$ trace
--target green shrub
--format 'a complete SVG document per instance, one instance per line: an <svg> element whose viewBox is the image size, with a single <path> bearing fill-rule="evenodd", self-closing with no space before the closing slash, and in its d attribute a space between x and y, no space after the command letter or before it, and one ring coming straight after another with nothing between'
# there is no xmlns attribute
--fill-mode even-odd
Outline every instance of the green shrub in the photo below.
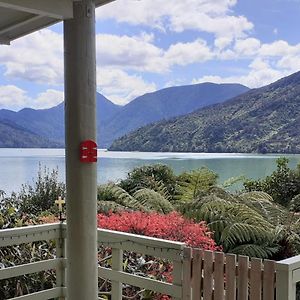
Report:
<svg viewBox="0 0 300 300"><path fill-rule="evenodd" d="M57 200L59 196L65 197L65 184L58 181L58 170L54 169L51 171L45 167L43 168L40 166L37 179L33 186L28 184L23 185L21 191L18 195L18 199L20 204L20 211L24 213L38 215L42 212L50 210L52 212L56 212L57 208L55 205L55 200Z"/></svg>
<svg viewBox="0 0 300 300"><path fill-rule="evenodd" d="M128 174L127 178L120 182L120 187L129 192L132 192L142 188L149 188L159 192L158 189L161 189L161 183L166 189L167 193L171 196L175 195L176 187L176 177L172 169L166 165L160 164L155 164L153 165L149 165L136 168Z"/></svg>
<svg viewBox="0 0 300 300"><path fill-rule="evenodd" d="M300 194L300 168L299 164L295 170L289 168L288 165L289 160L286 158L279 158L277 161L277 169L269 176L263 179L259 180L248 180L244 182L244 187L246 191L263 191L271 195L275 202L284 206L287 207L289 206L290 202L296 195Z"/></svg>

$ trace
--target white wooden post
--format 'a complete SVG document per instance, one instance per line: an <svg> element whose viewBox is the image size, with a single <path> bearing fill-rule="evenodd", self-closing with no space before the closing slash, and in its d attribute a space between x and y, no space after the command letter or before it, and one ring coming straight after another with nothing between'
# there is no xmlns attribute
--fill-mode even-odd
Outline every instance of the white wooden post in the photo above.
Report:
<svg viewBox="0 0 300 300"><path fill-rule="evenodd" d="M91 0L73 1L74 18L64 21L64 46L65 68L65 105L66 151L67 225L67 278L68 300L98 300L97 243L97 168L96 163L80 162L80 143L87 140L96 140L96 69L95 20L95 2Z"/></svg>
<svg viewBox="0 0 300 300"><path fill-rule="evenodd" d="M123 250L115 248L112 248L112 270L119 271L123 271ZM112 296L112 300L122 300L122 283L118 281L112 281L112 292L111 290Z"/></svg>
<svg viewBox="0 0 300 300"><path fill-rule="evenodd" d="M276 300L296 300L296 284L300 279L299 273L300 269L300 256L296 256L285 260L280 261L276 263Z"/></svg>
<svg viewBox="0 0 300 300"><path fill-rule="evenodd" d="M191 275L192 253L192 249L190 248L184 248L183 255L183 272L182 291L183 289L182 295L182 299L185 300L190 300L192 295L191 294L192 290L191 289L192 285L191 280Z"/></svg>
<svg viewBox="0 0 300 300"><path fill-rule="evenodd" d="M173 285L176 285L182 287L183 273L182 275L183 265L183 261L181 260L174 260L173 263L173 274L172 272L173 278ZM181 300L182 298L183 297L179 298L175 297L171 299L177 300Z"/></svg>
<svg viewBox="0 0 300 300"><path fill-rule="evenodd" d="M56 238L56 257L59 258L65 258L66 249L65 248L65 240L63 237L62 226L60 226L60 236L57 240ZM56 286L59 287L65 287L65 268L64 263L61 263L59 267L56 270ZM63 296L59 298L59 300L63 300L67 299Z"/></svg>

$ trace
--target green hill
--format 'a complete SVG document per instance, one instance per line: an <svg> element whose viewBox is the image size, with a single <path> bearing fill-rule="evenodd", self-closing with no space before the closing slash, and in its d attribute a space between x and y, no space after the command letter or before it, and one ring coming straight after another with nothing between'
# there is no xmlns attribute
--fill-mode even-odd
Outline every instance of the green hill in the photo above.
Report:
<svg viewBox="0 0 300 300"><path fill-rule="evenodd" d="M224 84L203 83L193 85L169 87L155 92L146 94L135 99L125 106L106 123L104 125L101 137L102 143L106 146L110 146L114 140L134 130L151 123L163 120L167 120L171 118L189 113L206 106L223 102L236 96L246 92L250 89L240 84Z"/></svg>
<svg viewBox="0 0 300 300"><path fill-rule="evenodd" d="M55 142L40 136L10 121L0 121L0 148L55 148L64 146L61 143Z"/></svg>
<svg viewBox="0 0 300 300"><path fill-rule="evenodd" d="M115 141L109 150L136 151L157 151L190 152L230 152L287 153L300 153L300 71L282 79L268 86L252 90L223 103L206 107L190 114L172 119L168 121L155 123L144 127L125 136Z"/></svg>

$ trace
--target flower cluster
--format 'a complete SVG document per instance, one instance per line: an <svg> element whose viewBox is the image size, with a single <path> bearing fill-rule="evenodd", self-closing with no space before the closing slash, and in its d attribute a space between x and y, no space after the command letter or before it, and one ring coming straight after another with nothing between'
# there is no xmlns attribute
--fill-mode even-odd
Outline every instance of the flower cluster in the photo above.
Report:
<svg viewBox="0 0 300 300"><path fill-rule="evenodd" d="M209 250L220 250L213 239L212 234L209 230L205 222L196 223L191 220L185 219L183 216L176 212L164 215L156 213L149 213L137 211L129 212L124 211L120 213L112 213L108 215L98 214L98 227L113 230L148 236L152 237L165 239L175 241L184 242L189 246Z"/></svg>

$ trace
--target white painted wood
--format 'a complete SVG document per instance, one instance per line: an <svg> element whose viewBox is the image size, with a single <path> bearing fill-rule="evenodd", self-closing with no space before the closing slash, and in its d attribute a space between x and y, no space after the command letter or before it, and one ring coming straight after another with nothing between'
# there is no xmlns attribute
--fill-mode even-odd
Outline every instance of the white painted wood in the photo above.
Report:
<svg viewBox="0 0 300 300"><path fill-rule="evenodd" d="M9 32L10 31L17 29L17 28L26 26L31 23L42 18L42 16L36 15L34 15L23 21L16 22L12 24L10 24L4 28L1 28L0 31L0 35L3 35Z"/></svg>
<svg viewBox="0 0 300 300"><path fill-rule="evenodd" d="M65 239L62 237L56 240L56 255L58 259L64 260L65 264L61 263L56 267L56 286L59 287L65 287L65 276L66 270L65 265L66 263L66 259L64 259L66 254L65 251L66 251L65 246ZM65 299L64 297L60 297L59 300L63 300ZM61 235L62 236L62 232L61 231Z"/></svg>
<svg viewBox="0 0 300 300"><path fill-rule="evenodd" d="M103 229L98 229L98 242L100 243L111 242L123 242L130 241L143 244L145 246L161 248L179 250L183 250L185 246L185 244L181 242L170 241L151 237L132 234L124 232L121 232Z"/></svg>
<svg viewBox="0 0 300 300"><path fill-rule="evenodd" d="M34 273L47 270L54 269L62 266L62 263L63 265L62 259L56 258L57 259L52 259L26 264L10 267L4 269L0 269L0 280L16 277L27 274Z"/></svg>
<svg viewBox="0 0 300 300"><path fill-rule="evenodd" d="M112 251L112 270L117 271L123 271L123 251L119 249L113 248ZM112 300L122 300L122 282L118 281L112 281Z"/></svg>
<svg viewBox="0 0 300 300"><path fill-rule="evenodd" d="M282 260L277 263L277 268L280 270L293 270L300 269L300 255L299 255L297 256L296 256Z"/></svg>
<svg viewBox="0 0 300 300"><path fill-rule="evenodd" d="M73 3L73 18L64 21L65 97L66 165L67 232L67 279L68 299L73 300L94 300L98 299L97 254L97 163L85 163L80 161L80 143L86 140L96 141L97 134L96 105L96 62L95 5L93 0L81 0Z"/></svg>
<svg viewBox="0 0 300 300"><path fill-rule="evenodd" d="M167 259L174 260L178 259L182 253L182 251L185 245L184 243L170 241L132 234L101 229L98 229L98 244L103 245L114 248L130 251L134 250L136 252Z"/></svg>
<svg viewBox="0 0 300 300"><path fill-rule="evenodd" d="M56 239L59 238L61 225L59 223L55 224L50 224L42 225L30 226L19 228L0 230L0 247L10 246L14 245L18 245L24 243L30 243L36 241Z"/></svg>
<svg viewBox="0 0 300 300"><path fill-rule="evenodd" d="M108 3L116 1L117 0L95 0L95 3L96 7L102 6L108 4Z"/></svg>
<svg viewBox="0 0 300 300"><path fill-rule="evenodd" d="M181 291L180 295L176 296L174 296L174 300L181 300L182 298L182 290L183 272L183 263L182 259L178 259L177 257L177 260L173 260L173 273L172 271L173 279L173 285L181 289Z"/></svg>
<svg viewBox="0 0 300 300"><path fill-rule="evenodd" d="M73 0L38 0L40 1L32 0L0 0L0 7L3 7L16 10L34 14L37 15L45 16L57 19L68 19L73 17Z"/></svg>
<svg viewBox="0 0 300 300"><path fill-rule="evenodd" d="M10 300L44 300L48 299L57 298L64 294L65 292L64 288L53 288L51 289L42 291L26 295L9 299Z"/></svg>
<svg viewBox="0 0 300 300"><path fill-rule="evenodd" d="M181 286L173 285L169 283L162 282L148 278L143 277L118 271L116 271L102 267L98 267L98 277L109 279L109 280L122 282L130 285L151 290L160 293L167 294L175 298L172 299L181 299L182 290Z"/></svg>
<svg viewBox="0 0 300 300"><path fill-rule="evenodd" d="M190 248L184 248L183 255L183 281L182 279L183 290L182 299L185 300L190 300L192 295L192 289L191 291L192 286L191 277L192 269L191 271L192 265L192 249Z"/></svg>
<svg viewBox="0 0 300 300"><path fill-rule="evenodd" d="M292 300L296 300L296 284L293 280L293 271L292 266L297 266L298 262L294 259L290 259L292 260L287 259L287 260L280 261L276 263L276 299Z"/></svg>

